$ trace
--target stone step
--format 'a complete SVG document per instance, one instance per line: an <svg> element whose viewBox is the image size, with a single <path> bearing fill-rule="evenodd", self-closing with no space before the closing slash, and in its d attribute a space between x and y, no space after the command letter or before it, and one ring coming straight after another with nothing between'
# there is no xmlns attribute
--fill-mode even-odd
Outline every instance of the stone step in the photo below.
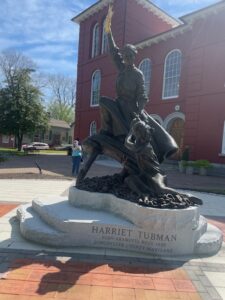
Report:
<svg viewBox="0 0 225 300"><path fill-rule="evenodd" d="M208 224L207 226L207 230L200 238L197 242L196 244L195 251L196 254L205 255L211 255L215 254L220 250L223 240L223 235L222 235L220 230L215 226L211 224Z"/></svg>
<svg viewBox="0 0 225 300"><path fill-rule="evenodd" d="M195 230L195 242L197 242L200 238L207 230L207 225L208 227L207 221L205 217L200 215L200 216L197 228Z"/></svg>
<svg viewBox="0 0 225 300"><path fill-rule="evenodd" d="M50 246L57 246L57 243L64 244L65 244L65 234L59 231L54 229L41 219L39 215L33 210L31 204L27 204L25 205L21 205L17 210L17 218L19 219L20 223L20 231L23 237L31 241Z"/></svg>
<svg viewBox="0 0 225 300"><path fill-rule="evenodd" d="M131 228L135 226L133 224L121 218L107 212L101 211L89 210L72 206L66 198L58 196L59 197L51 197L37 198L32 201L32 207L35 212L39 215L42 220L54 228L62 232L73 233L79 223L83 224L98 225L104 224L105 225L109 224L112 226L119 225Z"/></svg>

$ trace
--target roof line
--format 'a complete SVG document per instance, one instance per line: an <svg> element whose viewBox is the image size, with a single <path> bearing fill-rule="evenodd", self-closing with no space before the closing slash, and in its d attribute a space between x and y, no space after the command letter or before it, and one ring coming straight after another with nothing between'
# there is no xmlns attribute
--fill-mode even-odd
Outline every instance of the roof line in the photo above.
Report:
<svg viewBox="0 0 225 300"><path fill-rule="evenodd" d="M164 21L174 27L175 27L179 26L182 22L178 20L171 16L163 10L148 0L135 0L137 3L148 9ZM78 23L78 24L87 18L100 10L109 4L113 2L113 0L100 0L94 4L73 18L72 17L72 21Z"/></svg>
<svg viewBox="0 0 225 300"><path fill-rule="evenodd" d="M187 22L188 21L194 17L194 16L204 12L209 11L213 8L215 7L216 8L219 6L217 5L222 5L222 7L224 3L225 5L225 0L221 0L217 2L202 8L193 12L192 12L180 17L180 19Z"/></svg>
<svg viewBox="0 0 225 300"><path fill-rule="evenodd" d="M159 12L162 16L162 14L166 16L169 20L170 19L173 24L173 27L175 27L181 24L182 22L178 19L177 19L174 17L170 15L164 10L158 6L153 3L152 1L148 0L136 0L137 2L143 4L143 6L145 1L146 5L148 5L150 9L154 12L160 17L161 16L156 13L157 12Z"/></svg>
<svg viewBox="0 0 225 300"><path fill-rule="evenodd" d="M76 16L71 19L71 21L72 21L79 24L81 22L91 15L100 10L104 7L108 5L110 3L114 1L112 0L99 0L99 1L95 3L86 9Z"/></svg>
<svg viewBox="0 0 225 300"><path fill-rule="evenodd" d="M141 49L142 49L148 46L159 43L159 42L164 41L171 37L175 37L178 34L180 34L190 29L192 27L188 24L181 24L180 26L173 28L169 30L156 35L151 37L152 38L147 39L135 44L136 48Z"/></svg>
<svg viewBox="0 0 225 300"><path fill-rule="evenodd" d="M135 44L136 47L140 49L156 44L162 41L164 41L179 34L182 34L188 30L192 29L192 24L197 18L206 16L213 11L217 12L221 7L225 7L225 0L221 1L196 11L188 14L180 18L183 22L184 23L179 26L171 29L165 32L156 35L151 37L152 38L147 39Z"/></svg>

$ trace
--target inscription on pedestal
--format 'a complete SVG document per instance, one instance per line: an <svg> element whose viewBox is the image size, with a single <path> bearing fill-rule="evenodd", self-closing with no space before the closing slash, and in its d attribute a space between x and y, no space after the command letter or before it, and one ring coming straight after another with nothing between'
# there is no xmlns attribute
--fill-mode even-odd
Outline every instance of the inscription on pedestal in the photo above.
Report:
<svg viewBox="0 0 225 300"><path fill-rule="evenodd" d="M103 226L93 225L91 228L91 233L93 240L93 245L98 246L110 248L117 248L127 250L146 252L150 252L154 254L172 254L175 245L177 240L177 234L165 234L153 232L147 232L142 230Z"/></svg>

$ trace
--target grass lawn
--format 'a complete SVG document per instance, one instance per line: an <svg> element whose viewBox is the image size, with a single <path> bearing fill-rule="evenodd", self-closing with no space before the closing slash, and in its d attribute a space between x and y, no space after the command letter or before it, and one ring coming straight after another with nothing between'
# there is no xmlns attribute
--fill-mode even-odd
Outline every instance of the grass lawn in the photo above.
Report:
<svg viewBox="0 0 225 300"><path fill-rule="evenodd" d="M4 157L12 155L23 156L25 155L23 151L18 151L17 149L11 148L4 148L0 147L0 156L3 156Z"/></svg>
<svg viewBox="0 0 225 300"><path fill-rule="evenodd" d="M61 150L54 150L48 149L50 150L41 150L40 149L39 154L45 154L60 155L67 155L67 151Z"/></svg>
<svg viewBox="0 0 225 300"><path fill-rule="evenodd" d="M17 149L11 148L4 148L0 147L0 162L2 157L2 161L3 160L7 159L8 156L15 156L13 155L20 156L24 156L29 155L26 152L22 151L18 151ZM38 150L30 152L29 153L43 154L58 155L67 155L67 151L53 150L49 149L49 150Z"/></svg>

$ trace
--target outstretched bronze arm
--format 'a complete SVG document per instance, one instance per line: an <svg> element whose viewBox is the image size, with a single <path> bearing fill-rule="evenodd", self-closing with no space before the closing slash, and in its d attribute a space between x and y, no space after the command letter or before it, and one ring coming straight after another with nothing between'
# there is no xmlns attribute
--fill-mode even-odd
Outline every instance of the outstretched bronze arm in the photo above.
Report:
<svg viewBox="0 0 225 300"><path fill-rule="evenodd" d="M120 51L115 42L112 34L111 27L111 21L113 13L112 7L110 4L109 8L108 13L106 17L104 30L107 35L108 42L109 48L110 53L112 57L114 63L118 69L118 70L122 70L124 67L124 63L122 57L122 56L120 53Z"/></svg>

